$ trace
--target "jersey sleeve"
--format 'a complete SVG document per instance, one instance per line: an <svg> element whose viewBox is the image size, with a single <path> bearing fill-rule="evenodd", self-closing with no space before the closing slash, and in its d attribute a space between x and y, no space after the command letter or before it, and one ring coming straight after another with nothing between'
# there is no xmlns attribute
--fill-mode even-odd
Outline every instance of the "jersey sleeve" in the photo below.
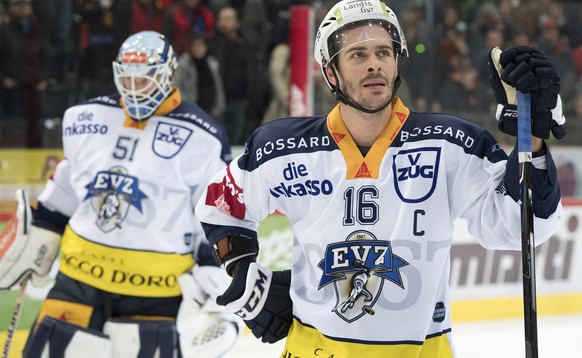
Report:
<svg viewBox="0 0 582 358"><path fill-rule="evenodd" d="M215 244L218 240L226 236L237 235L243 235L255 239L257 238L258 223L270 213L274 212L275 208L271 207L270 198L265 179L264 167L259 166L250 171L246 164L249 159L249 153L253 150L246 150L244 154L234 160L214 177L206 188L196 207L197 215L203 226L208 240L211 245ZM253 143L251 139L247 145Z"/></svg>
<svg viewBox="0 0 582 358"><path fill-rule="evenodd" d="M454 216L467 221L469 231L486 249L502 249L517 250L521 249L521 222L519 198L519 182L517 156L513 153L508 157L496 141L488 132L484 132L480 137L474 151L462 165L455 178L452 190L452 207ZM555 164L548 154L548 169L546 173L535 169L533 175L535 243L539 245L551 237L559 221L562 210L559 189L557 182Z"/></svg>
<svg viewBox="0 0 582 358"><path fill-rule="evenodd" d="M71 217L75 211L78 205L78 202L73 188L71 184L70 173L70 163L68 159L64 159L58 163L54 173L48 181L45 187L39 196L38 201L47 209L51 211L57 212L67 217Z"/></svg>

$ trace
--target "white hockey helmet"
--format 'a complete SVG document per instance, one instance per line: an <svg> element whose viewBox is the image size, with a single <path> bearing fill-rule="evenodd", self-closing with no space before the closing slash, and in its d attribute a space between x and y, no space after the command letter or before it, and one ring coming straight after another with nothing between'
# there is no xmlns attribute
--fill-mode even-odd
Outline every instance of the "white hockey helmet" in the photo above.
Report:
<svg viewBox="0 0 582 358"><path fill-rule="evenodd" d="M314 51L314 55L317 62L323 67L329 65L331 61L340 51L345 49L343 41L343 31L347 29L352 29L356 27L367 25L379 24L385 28L389 36L391 36L395 46L395 51L399 56L408 57L408 51L405 38L397 18L395 14L386 4L379 0L342 0L332 7L326 15L319 26L315 40ZM369 37L360 41L372 40ZM357 43L349 44L351 47Z"/></svg>
<svg viewBox="0 0 582 358"><path fill-rule="evenodd" d="M174 89L173 80L173 75L178 65L177 59L169 40L163 35L153 31L142 31L127 38L121 46L116 59L113 63L114 81L117 89L123 99L127 113L131 118L140 121L150 117Z"/></svg>
<svg viewBox="0 0 582 358"><path fill-rule="evenodd" d="M321 68L325 80L334 95L339 99L364 111L364 109L344 96L340 89L330 83L324 69L332 64L333 60L340 52L363 42L375 39L364 33L358 37L358 42L346 43L345 31L365 26L380 25L385 29L386 33L392 40L398 64L401 57L408 57L408 52L406 40L395 13L384 3L379 0L342 0L333 6L328 12L320 24L316 35L314 47L314 56ZM393 92L392 98L400 83L400 78L398 74Z"/></svg>

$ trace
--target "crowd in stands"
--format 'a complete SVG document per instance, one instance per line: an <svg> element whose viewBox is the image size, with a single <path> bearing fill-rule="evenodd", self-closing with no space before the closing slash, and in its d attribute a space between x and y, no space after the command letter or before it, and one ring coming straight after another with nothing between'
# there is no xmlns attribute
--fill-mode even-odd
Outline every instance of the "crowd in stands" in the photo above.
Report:
<svg viewBox="0 0 582 358"><path fill-rule="evenodd" d="M289 45L288 41L289 6L303 4L314 6L316 23L336 1L278 0L0 0L0 147L59 147L45 136L52 129L57 133L59 120L67 107L96 96L115 92L111 64L123 40L133 33L149 29L161 32L169 38L179 57L180 67L176 75L176 83L185 98L195 101L210 114L225 124L232 144L239 145L262 122L284 115L288 112ZM401 64L403 84L397 93L413 111L452 111L471 120L494 123L495 100L488 84L487 51L492 46L508 47L518 45L535 46L547 55L556 66L562 78L562 95L569 125L578 130L569 130L565 144L582 144L582 88L582 3L572 0L429 0L425 1L389 1L388 5L397 13L407 39L410 57ZM335 103L318 73L314 73L316 114L326 113ZM21 137L9 134L20 129Z"/></svg>

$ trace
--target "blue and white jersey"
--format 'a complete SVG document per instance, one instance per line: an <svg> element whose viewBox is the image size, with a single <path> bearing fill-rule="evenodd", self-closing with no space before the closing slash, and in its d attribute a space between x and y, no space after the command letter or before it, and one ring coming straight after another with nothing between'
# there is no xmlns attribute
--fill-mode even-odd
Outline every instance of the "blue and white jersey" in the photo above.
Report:
<svg viewBox="0 0 582 358"><path fill-rule="evenodd" d="M389 123L364 158L344 124L338 106L327 117L287 118L272 121L258 128L246 144L245 152L216 176L197 206L197 215L204 226L210 245L225 236L239 234L255 237L259 221L277 210L288 217L294 233L291 292L294 320L287 339L285 357L321 356L326 357L453 357L454 349L450 339L451 321L449 289L450 257L454 219L466 219L470 232L481 245L490 249L520 250L520 214L517 158L510 159L498 143L488 132L461 118L444 114L410 112L396 97ZM548 154L548 173L535 172L535 217L536 240L538 244L548 239L558 223L562 209L554 164Z"/></svg>
<svg viewBox="0 0 582 358"><path fill-rule="evenodd" d="M126 116L118 95L99 97L72 107L65 112L63 123L63 146L65 159L59 163L53 176L38 199L43 206L70 218L61 243L61 271L71 277L109 292L148 297L164 297L181 295L176 280L177 276L191 268L194 262L192 255L204 238L204 233L194 214L194 207L214 173L225 167L231 159L230 146L224 130L218 123L193 103L181 101L180 94L176 89L149 120L138 122Z"/></svg>

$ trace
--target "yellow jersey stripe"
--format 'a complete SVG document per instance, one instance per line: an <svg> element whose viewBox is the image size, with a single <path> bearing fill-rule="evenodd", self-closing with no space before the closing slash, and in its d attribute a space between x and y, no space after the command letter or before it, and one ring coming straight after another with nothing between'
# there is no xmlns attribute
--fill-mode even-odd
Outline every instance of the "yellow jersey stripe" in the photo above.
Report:
<svg viewBox="0 0 582 358"><path fill-rule="evenodd" d="M284 352L282 353L281 357L332 357L336 358L353 357L395 357L418 358L453 358L452 350L448 340L448 336L444 332L428 338L423 342L387 342L382 344L366 342L361 343L340 341L334 340L325 336L315 329L311 327L304 325L295 319L288 334Z"/></svg>
<svg viewBox="0 0 582 358"><path fill-rule="evenodd" d="M173 297L181 295L177 281L177 277L193 267L194 261L190 253L185 254L150 252L111 247L98 244L90 241L77 235L68 225L61 241L61 250L60 271L74 279L108 292L119 294L146 297Z"/></svg>

